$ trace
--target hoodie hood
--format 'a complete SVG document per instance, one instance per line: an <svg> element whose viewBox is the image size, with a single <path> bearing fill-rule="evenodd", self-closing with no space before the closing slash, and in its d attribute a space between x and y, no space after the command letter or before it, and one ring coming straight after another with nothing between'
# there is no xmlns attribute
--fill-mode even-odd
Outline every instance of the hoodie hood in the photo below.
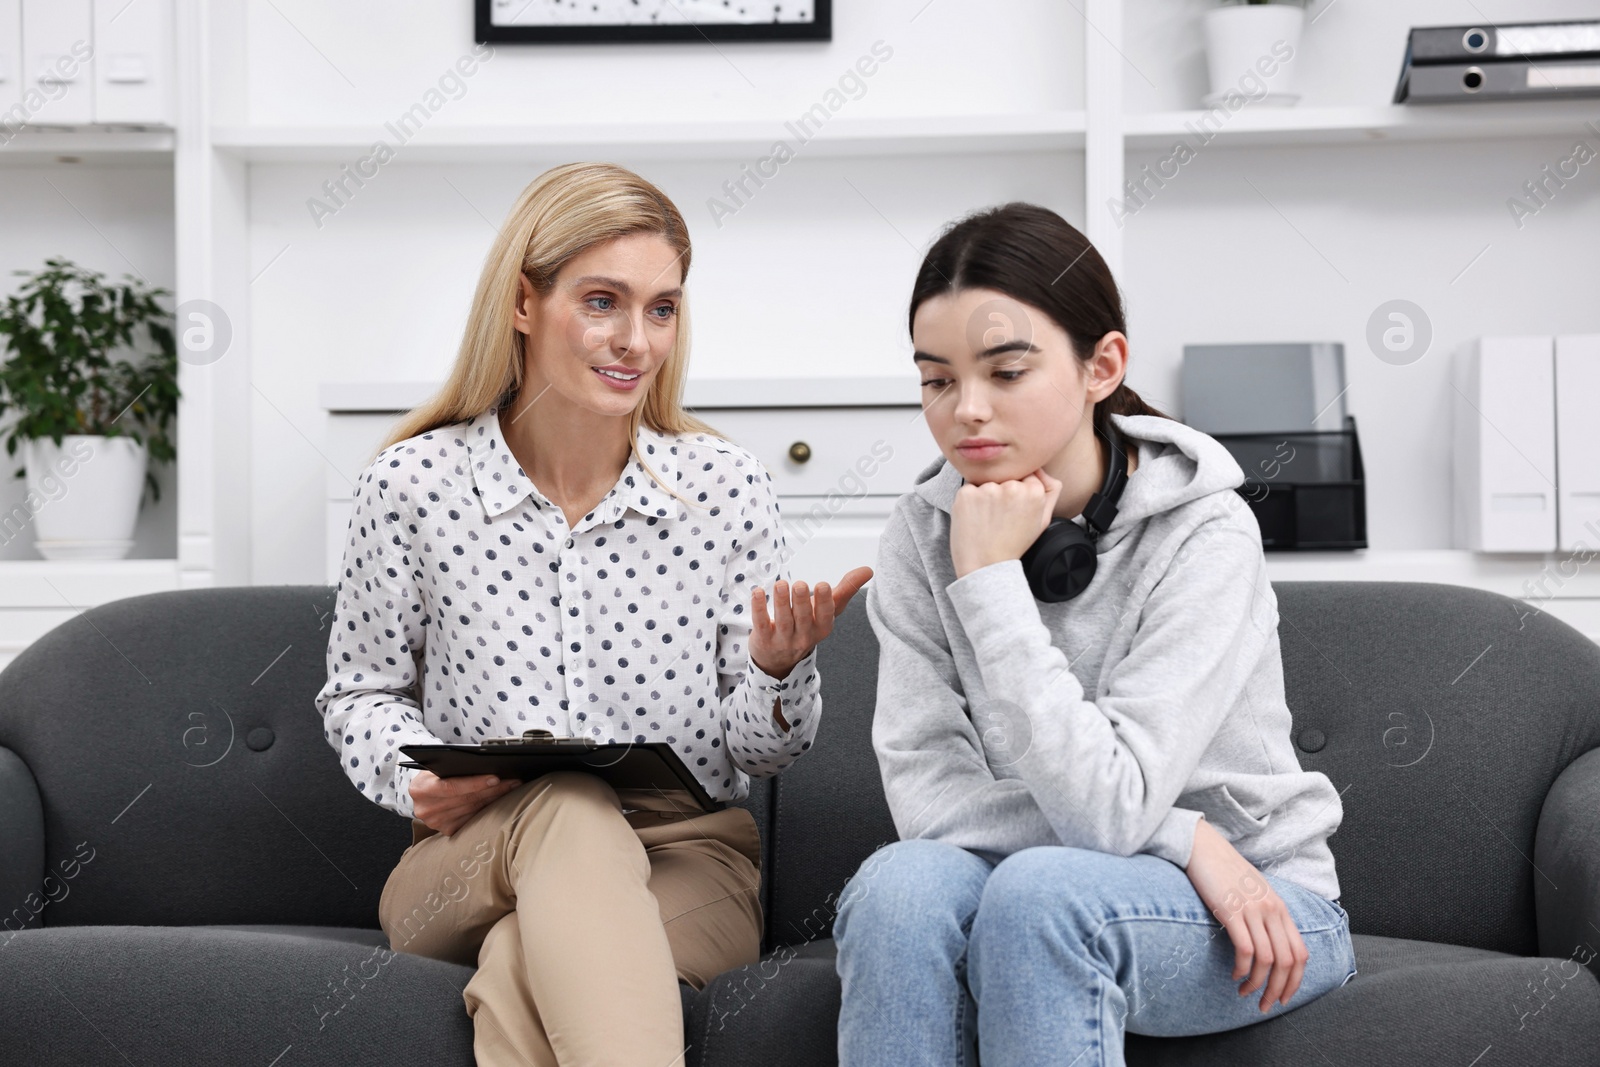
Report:
<svg viewBox="0 0 1600 1067"><path fill-rule="evenodd" d="M1219 492L1233 491L1244 483L1244 472L1232 455L1216 438L1181 422L1159 416L1111 414L1111 419L1124 440L1137 443L1138 465L1124 487L1115 518L1098 543L1100 550L1111 547L1142 520ZM917 475L912 491L947 514L964 479L942 454ZM1082 525L1081 515L1071 520Z"/></svg>

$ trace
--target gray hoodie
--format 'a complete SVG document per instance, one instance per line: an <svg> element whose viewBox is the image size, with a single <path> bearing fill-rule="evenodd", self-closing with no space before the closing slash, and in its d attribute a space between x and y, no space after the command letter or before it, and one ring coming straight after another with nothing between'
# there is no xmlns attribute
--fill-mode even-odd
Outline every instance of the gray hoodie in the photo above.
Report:
<svg viewBox="0 0 1600 1067"><path fill-rule="evenodd" d="M1255 866L1334 900L1341 893L1327 839L1342 822L1342 799L1325 773L1302 771L1291 741L1278 635L1278 613L1254 514L1238 492L1244 472L1220 442L1191 426L1156 416L1111 416L1129 448L1137 445L1138 465L1125 487L1115 519L1097 543L1097 574L1080 596L1060 604L1035 601L1017 559L989 565L956 580L949 547L950 508L963 479L942 457L919 474L914 489L897 501L882 537L866 606L880 646L880 673L872 736L893 820L901 838L938 838L998 858L1034 845L1072 845L1126 856L1144 851L1187 867L1197 820L1204 816Z"/></svg>

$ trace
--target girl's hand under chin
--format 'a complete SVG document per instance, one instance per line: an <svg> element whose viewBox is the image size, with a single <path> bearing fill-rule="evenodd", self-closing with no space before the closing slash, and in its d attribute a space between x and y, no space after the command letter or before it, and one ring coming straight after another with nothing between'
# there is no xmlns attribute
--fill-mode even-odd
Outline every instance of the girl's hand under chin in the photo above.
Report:
<svg viewBox="0 0 1600 1067"><path fill-rule="evenodd" d="M1022 479L963 485L958 491L952 506L950 537L951 554L957 578L994 563L1020 558L1049 524L1063 483L1039 468Z"/></svg>

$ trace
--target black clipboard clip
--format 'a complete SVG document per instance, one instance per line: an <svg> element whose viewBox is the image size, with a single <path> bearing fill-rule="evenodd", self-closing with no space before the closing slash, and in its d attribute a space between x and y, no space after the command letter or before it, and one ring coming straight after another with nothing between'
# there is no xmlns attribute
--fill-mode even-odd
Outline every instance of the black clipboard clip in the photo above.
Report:
<svg viewBox="0 0 1600 1067"><path fill-rule="evenodd" d="M597 775L618 789L684 790L704 813L722 809L726 803L714 800L669 742L603 743L592 737L556 736L548 729L530 729L517 736L486 739L477 745L403 744L399 749L409 759L400 761L399 766L430 771L440 777L486 774L528 780L556 770L577 770Z"/></svg>
<svg viewBox="0 0 1600 1067"><path fill-rule="evenodd" d="M547 743L579 744L589 748L599 747L597 742L592 738L582 737L556 737L551 730L544 729L531 729L523 732L520 737L490 738L481 743L486 746L513 745Z"/></svg>

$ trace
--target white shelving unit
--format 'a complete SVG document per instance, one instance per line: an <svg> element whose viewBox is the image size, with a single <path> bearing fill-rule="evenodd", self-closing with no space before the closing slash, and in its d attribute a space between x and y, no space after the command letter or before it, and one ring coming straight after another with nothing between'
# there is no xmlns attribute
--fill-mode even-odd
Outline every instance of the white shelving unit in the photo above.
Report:
<svg viewBox="0 0 1600 1067"><path fill-rule="evenodd" d="M68 162L108 164L148 163L155 162L171 164L176 136L172 129L144 129L128 130L108 128L44 129L25 127L0 146L0 166L48 163L66 164L59 157L68 157Z"/></svg>
<svg viewBox="0 0 1600 1067"><path fill-rule="evenodd" d="M442 225L483 235L499 208L477 208L471 183L483 171L583 157L658 163L672 173L728 174L764 153L798 110L774 103L764 117L717 101L755 81L727 76L728 89L691 64L773 64L815 79L818 92L876 36L894 39L896 52L868 93L803 144L805 163L834 179L840 166L871 164L889 193L791 180L775 197L795 197L783 236L804 242L813 218L792 213L847 203L877 227L903 202L950 217L949 204L926 207L931 192L971 186L967 209L1010 192L1032 200L1041 181L1070 192L1071 212L1128 292L1132 313L1147 322L1164 314L1140 305L1151 260L1194 256L1192 233L1174 227L1167 236L1118 224L1106 209L1147 157L1200 126L1204 112L1166 107L1199 94L1167 84L1166 70L1193 72L1197 21L1179 33L1163 28L1202 9L1191 0L1174 13L1144 0L1091 0L1069 13L1038 3L1069 46L1023 40L1018 91L994 88L995 55L961 66L949 58L979 17L960 5L930 8L915 20L885 1L842 13L832 46L760 48L538 51L540 66L517 66L523 81L476 82L414 136L386 167L441 177L439 197L459 196L457 216L414 218L414 180L389 180L367 198L380 222L336 218L329 226L386 248L396 233L437 241ZM390 115L414 99L432 72L471 47L468 10L372 29L371 55L385 48L418 71L418 85L389 109L363 110L375 78L406 86L390 69L346 71L357 49L339 40L348 15L332 8L302 15L252 0L176 0L177 122L173 130L51 130L19 136L0 148L0 167L64 167L62 155L105 167L169 160L173 169L175 278L178 301L206 300L227 310L235 339L226 357L208 366L181 365L177 536L169 581L182 587L321 578L320 553L303 551L303 573L262 563L261 544L281 539L304 548L322 537L321 482L322 382L366 377L372 390L439 375L454 350L439 351L429 367L404 362L388 382L338 364L364 334L342 326L298 337L284 320L329 264L299 252L308 242L265 207L301 195L367 153ZM1393 107L1374 75L1362 88L1308 35L1303 107L1244 110L1219 123L1214 145L1249 153L1253 170L1348 176L1352 208L1375 213L1385 206L1360 180L1410 157L1371 154L1437 148L1474 169L1533 138L1558 144L1583 135L1594 101ZM1531 597L1524 586L1562 562L1552 557L1479 558L1435 545L1326 556L1268 555L1274 578L1439 580ZM1321 33L1361 41L1360 19L1382 19L1386 52L1370 65L1398 70L1397 24L1450 22L1442 5L1418 0L1413 11L1370 12L1312 4ZM856 245L840 269L900 274L872 295L901 302L878 312L900 330L908 250L930 234L890 224L870 236L883 258L862 266ZM603 76L616 56L657 66L666 96L618 109ZM1587 572L1559 584L1545 607L1600 638L1600 582ZM1250 226L1278 226L1285 213L1261 190L1224 204ZM1465 265L1482 245L1420 217L1411 238L1447 244ZM359 292L348 315L377 322L407 306ZM295 465L282 500L264 501L252 480L283 464ZM315 346L317 377L274 376L299 344ZM1570 2L1515 5L1516 21L1570 15ZM774 319L789 330L780 293L749 317L750 333ZM932 108L891 80L917 63ZM872 353L874 334L858 361L861 375L881 377L891 369ZM1383 466L1371 419L1362 421L1370 474ZM1222 187L1203 177L1182 191L1203 205ZM289 67L300 75L273 97L259 87ZM1448 474L1419 465L1415 486L1448 485ZM388 259L399 286L415 281L399 252ZM755 365L754 377L794 377L796 367ZM517 122L496 94L527 93ZM501 46L495 72L531 54ZM1161 380L1139 382L1140 392L1161 403ZM1417 403L1423 419L1443 397L1425 393ZM461 288L442 298L458 320ZM1243 299L1233 310L1242 322L1258 311ZM305 514L285 516L284 500L302 500ZM1407 483L1392 494L1404 500L1425 496ZM1517 191L1508 178L1486 207ZM1512 20L1505 5L1475 17ZM546 99L565 76L569 96ZM447 24L442 45L421 39ZM842 214L820 219L847 234ZM935 86L935 74L972 91ZM1597 329L1578 320L1551 329ZM498 185L482 197L503 203ZM464 254L456 272L476 269ZM1383 524L1368 531L1383 546ZM729 356L711 374L727 376Z"/></svg>
<svg viewBox="0 0 1600 1067"><path fill-rule="evenodd" d="M663 160L754 158L769 149L775 137L787 135L782 123L736 120L724 122L606 123L424 128L404 146L405 158L412 163L463 162L523 162L559 156L595 156L621 151L636 159ZM1030 114L919 116L880 119L843 117L824 126L803 147L810 156L956 154L1084 148L1085 120L1081 110ZM215 127L211 134L215 150L251 162L347 162L369 151L375 131L364 127Z"/></svg>
<svg viewBox="0 0 1600 1067"><path fill-rule="evenodd" d="M79 561L12 560L0 564L0 670L35 639L90 607L128 597L177 588L177 568L174 560L135 559L115 561Z"/></svg>
<svg viewBox="0 0 1600 1067"><path fill-rule="evenodd" d="M1572 135L1596 116L1591 100L1552 100L1531 106L1523 102L1433 106L1377 105L1366 106L1245 109L1207 127L1203 110L1169 111L1126 115L1124 122L1124 140L1129 149L1163 149L1175 138L1203 131L1219 145L1237 147L1361 144L1380 142L1447 142Z"/></svg>

